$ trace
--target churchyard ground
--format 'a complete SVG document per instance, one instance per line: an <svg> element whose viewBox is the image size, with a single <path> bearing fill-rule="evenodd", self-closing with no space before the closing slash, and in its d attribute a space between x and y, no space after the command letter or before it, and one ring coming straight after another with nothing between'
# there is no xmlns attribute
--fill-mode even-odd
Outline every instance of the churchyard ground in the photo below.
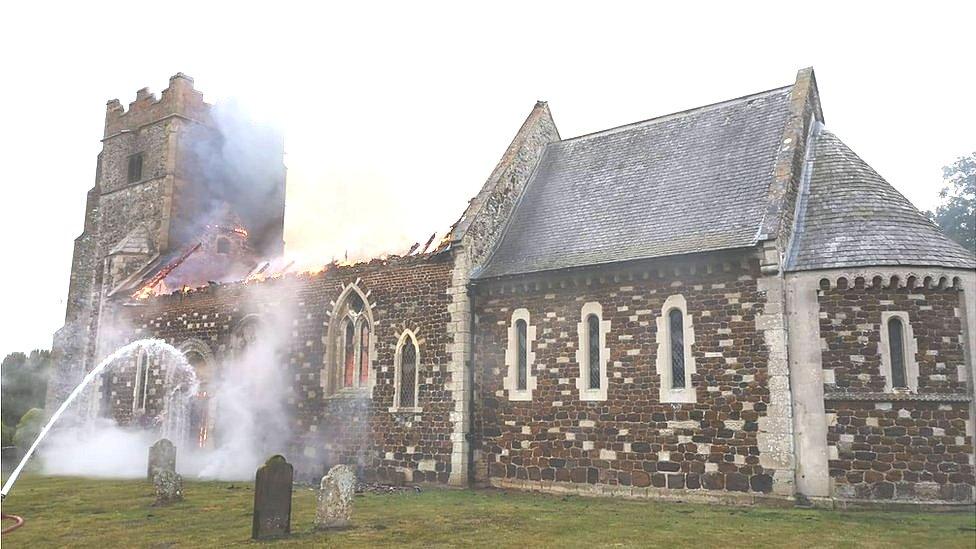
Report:
<svg viewBox="0 0 976 549"><path fill-rule="evenodd" d="M293 498L292 538L268 543L284 546L511 547L741 547L976 547L976 515L971 512L938 513L877 511L834 511L756 507L735 507L556 496L495 490L425 489L422 493L370 494L355 497L352 527L336 532L314 532L312 527L315 510L315 492L309 487L296 486ZM2 538L6 549L60 547L147 547L223 547L258 543L250 541L253 483L234 482L186 482L186 501L166 507L153 507L152 484L142 480L103 480L29 475L20 479L3 505L4 511L24 516L26 525Z"/></svg>

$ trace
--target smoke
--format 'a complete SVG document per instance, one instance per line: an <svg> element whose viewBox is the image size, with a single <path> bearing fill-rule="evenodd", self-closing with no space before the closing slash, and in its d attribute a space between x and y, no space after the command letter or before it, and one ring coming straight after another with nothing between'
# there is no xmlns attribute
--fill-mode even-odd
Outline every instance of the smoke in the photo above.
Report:
<svg viewBox="0 0 976 549"><path fill-rule="evenodd" d="M63 426L52 432L41 448L39 457L42 462L42 473L49 475L62 475L107 478L144 478L147 471L148 448L155 442L156 436L150 431L121 428L112 420L97 417L91 424L74 425L71 429Z"/></svg>
<svg viewBox="0 0 976 549"><path fill-rule="evenodd" d="M172 437L177 449L177 471L188 478L231 480L251 480L257 467L271 455L285 453L290 436L290 417L286 405L290 390L288 368L280 353L285 330L275 327L291 325L280 313L271 318L243 324L233 337L232 350L215 372L196 372L203 381L198 389L212 395L213 404L207 407L212 416L212 426L205 419L193 425L183 423L184 432ZM64 422L51 432L40 449L43 474L122 478L140 478L146 475L149 446L163 436L168 414L187 414L195 397L186 398L187 407L181 410L167 409L155 418L122 426L105 417L87 417L87 404L95 398L94 390L98 383L94 383ZM111 365L104 375L120 378L131 372L134 355L128 355ZM198 447L199 427L208 423L208 444L203 448ZM172 388L163 386L164 394Z"/></svg>
<svg viewBox="0 0 976 549"><path fill-rule="evenodd" d="M289 422L285 404L289 388L285 382L289 378L287 365L279 365L276 356L274 341L263 339L250 344L240 358L225 366L222 377L215 388L216 413L214 434L216 447L213 451L196 451L188 453L184 468L202 479L245 479L253 477L255 469L271 455L284 452L289 438Z"/></svg>

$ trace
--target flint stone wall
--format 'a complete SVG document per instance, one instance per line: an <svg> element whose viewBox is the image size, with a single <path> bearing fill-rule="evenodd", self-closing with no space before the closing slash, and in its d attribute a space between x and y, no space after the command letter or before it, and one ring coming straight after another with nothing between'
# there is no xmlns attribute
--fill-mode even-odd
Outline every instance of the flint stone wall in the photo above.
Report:
<svg viewBox="0 0 976 549"><path fill-rule="evenodd" d="M947 501L973 501L974 483L973 444L963 322L959 287L950 287L893 285L887 280L879 287L870 281L830 279L822 281L818 295L824 385L829 474L833 496L844 499ZM887 311L906 311L917 346L918 394L886 395L881 363L881 314Z"/></svg>
<svg viewBox="0 0 976 549"><path fill-rule="evenodd" d="M721 260L651 264L632 271L588 270L573 277L551 277L482 284L477 291L474 347L476 478L483 483L532 486L579 485L667 489L673 491L725 491L764 494L773 492L775 470L766 467L757 435L770 403L767 364L769 350L755 319L764 313L767 295L758 288L759 262L742 255ZM685 404L661 403L659 397L660 377L656 371L657 321L666 297L682 293L694 326L695 373L690 382L696 388L697 402ZM611 327L605 341L609 351L607 401L580 401L576 381L580 371L575 356L582 304L597 301ZM509 402L503 385L507 332L514 309L527 308L537 333L534 345L536 386L531 402Z"/></svg>
<svg viewBox="0 0 976 549"><path fill-rule="evenodd" d="M447 332L451 254L445 254L332 268L314 275L290 276L258 283L222 285L195 292L153 298L123 309L123 323L133 326L125 341L150 337L161 338L177 347L191 338L208 345L219 367L232 359L235 328L250 314L271 323L284 340L280 359L291 385L286 407L291 416L292 438L288 451L299 477L317 480L333 466L344 462L358 468L366 480L395 483L414 482L446 483L450 475L452 450L450 413L453 408L447 346L451 340ZM376 382L371 391L342 391L326 396L321 381L325 366L326 336L331 312L344 287L355 282L372 304L374 348L373 370ZM419 395L420 412L391 412L394 392L394 353L399 336L406 327L415 331L420 342ZM134 368L112 374L108 391L112 414L123 423L131 420ZM159 364L150 365L149 415L160 409L163 379Z"/></svg>

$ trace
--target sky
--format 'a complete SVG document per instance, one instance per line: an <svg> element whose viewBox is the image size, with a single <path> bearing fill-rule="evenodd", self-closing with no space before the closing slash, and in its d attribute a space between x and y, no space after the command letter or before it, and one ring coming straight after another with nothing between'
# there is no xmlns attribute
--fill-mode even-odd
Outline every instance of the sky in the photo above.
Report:
<svg viewBox="0 0 976 549"><path fill-rule="evenodd" d="M536 100L547 100L563 138L574 136L793 83L798 68L815 67L827 126L923 211L937 206L943 166L976 149L972 24L976 17L976 3L931 2L900 7L893 3L829 2L671 3L670 8L643 2L344 2L170 2L163 3L115 2L86 3L6 2L0 9L0 24L3 184L0 236L3 252L0 286L7 290L0 316L0 354L50 347L52 334L63 322L73 241L82 231L86 192L92 187L107 99L118 98L126 106L145 85L158 94L177 71L192 76L208 102L237 101L257 120L278 127L285 137L287 169L286 251L306 263L405 251L411 244L447 230L484 182Z"/></svg>

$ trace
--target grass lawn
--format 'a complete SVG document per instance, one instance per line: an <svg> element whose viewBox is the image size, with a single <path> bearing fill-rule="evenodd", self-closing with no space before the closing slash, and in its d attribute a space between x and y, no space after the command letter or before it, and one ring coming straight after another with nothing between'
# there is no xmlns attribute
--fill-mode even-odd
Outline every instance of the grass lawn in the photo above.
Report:
<svg viewBox="0 0 976 549"><path fill-rule="evenodd" d="M271 543L288 546L504 546L719 547L744 546L815 547L976 547L976 517L971 513L837 512L811 510L727 507L552 496L519 492L429 489L420 494L367 495L355 498L352 528L337 532L314 532L315 494L310 488L296 488L293 501L292 538ZM249 544L253 487L251 483L187 482L185 502L164 508L152 508L152 489L149 482L27 476L19 480L4 504L4 511L24 516L26 525L1 540L7 549L57 547L218 547Z"/></svg>

